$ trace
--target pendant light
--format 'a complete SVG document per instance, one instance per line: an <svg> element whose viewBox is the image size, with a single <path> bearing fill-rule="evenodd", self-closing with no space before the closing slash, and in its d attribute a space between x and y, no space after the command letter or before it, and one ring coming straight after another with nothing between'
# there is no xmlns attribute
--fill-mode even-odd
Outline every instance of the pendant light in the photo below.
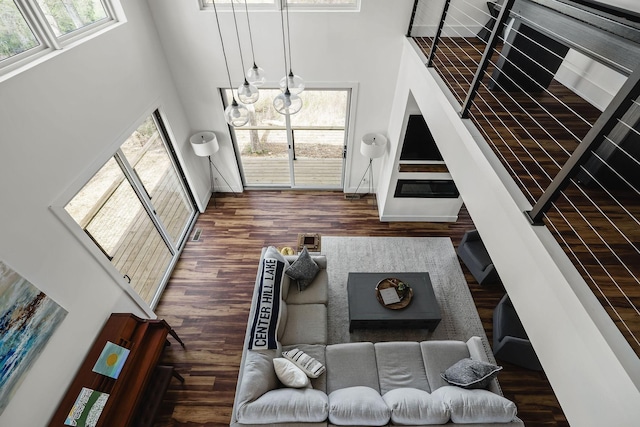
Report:
<svg viewBox="0 0 640 427"><path fill-rule="evenodd" d="M249 14L247 4L247 0L244 0L247 19L251 49L252 54L253 64L252 68L248 69L246 75L248 82L258 87L263 85L266 80L266 75L263 69L256 65L251 29L250 25Z"/></svg>
<svg viewBox="0 0 640 427"><path fill-rule="evenodd" d="M288 86L288 79L285 78L284 92L275 97L273 103L275 110L281 114L288 115L297 113L302 107L302 99L296 94L291 92ZM287 59L285 44L284 21L282 10L281 11L282 32L284 53L284 68L286 74L287 66Z"/></svg>
<svg viewBox="0 0 640 427"><path fill-rule="evenodd" d="M287 0L284 0L283 2L287 12L287 37L288 43L289 65L289 71L288 75L285 71L285 77L282 78L279 83L280 88L284 91L287 87L292 94L298 94L304 90L305 86L304 80L300 76L296 75L292 72L291 50L290 35L290 22L288 8L288 4Z"/></svg>
<svg viewBox="0 0 640 427"><path fill-rule="evenodd" d="M232 98L232 103L227 107L225 109L224 113L226 122L231 126L238 127L245 125L249 120L249 111L244 105L238 104L233 93L233 87L231 81L227 58L221 30L215 0L213 4L219 34L222 47L225 64Z"/></svg>
<svg viewBox="0 0 640 427"><path fill-rule="evenodd" d="M235 28L239 49L240 57L243 73L244 81L238 88L238 97L241 102L245 104L252 104L256 102L259 98L259 93L258 88L254 85L249 83L244 75L244 64L241 45L240 41L235 9L233 0L231 0L231 4Z"/></svg>

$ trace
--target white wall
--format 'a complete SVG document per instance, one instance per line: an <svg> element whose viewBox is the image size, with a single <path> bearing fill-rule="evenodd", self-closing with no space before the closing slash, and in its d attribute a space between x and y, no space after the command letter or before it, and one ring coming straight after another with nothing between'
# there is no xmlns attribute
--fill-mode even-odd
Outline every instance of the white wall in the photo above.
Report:
<svg viewBox="0 0 640 427"><path fill-rule="evenodd" d="M620 73L582 54L576 50L570 49L564 59L555 76L555 79L593 105L601 111L604 111L610 102L625 82L627 77Z"/></svg>
<svg viewBox="0 0 640 427"><path fill-rule="evenodd" d="M452 0L449 7L443 30L443 36L458 37L467 37L476 35L491 18L488 8L486 5L486 0ZM444 4L444 0L421 0L418 6L412 29L412 36L417 37L425 37L434 36L437 30L442 15Z"/></svg>
<svg viewBox="0 0 640 427"><path fill-rule="evenodd" d="M386 131L403 40L409 23L413 1L362 0L361 12L330 12L290 11L293 71L304 78L308 87L357 87L357 96L353 104L357 118L350 126L345 183L345 191L354 192L369 162L359 152L360 140L365 133ZM196 1L154 0L149 2L186 113L195 130L215 130L220 142L221 150L216 156L216 163L236 191L241 190L240 179L228 129L223 117L223 110L217 87L228 87L224 63L220 61L222 51L213 10L200 11ZM250 16L256 61L268 74L268 80L264 87L275 87L284 73L280 13L276 11L250 11ZM241 84L242 72L231 11L218 10L234 88ZM250 65L251 54L246 23L246 17L243 6L237 13L241 41L243 48L245 67Z"/></svg>
<svg viewBox="0 0 640 427"><path fill-rule="evenodd" d="M68 311L68 315L47 345L0 417L1 426L45 426L102 325L111 312L151 313L137 305L112 277L48 208L64 193L94 172L87 169L98 161L105 161L126 138L126 132L154 108L161 107L169 121L180 150L184 151L190 131L172 82L146 2L122 0L128 22L0 83L0 225L0 259L29 280ZM201 160L190 154L190 147L184 158L200 166ZM207 178L202 163L203 181Z"/></svg>
<svg viewBox="0 0 640 427"><path fill-rule="evenodd" d="M393 105L393 111L405 111L401 121L399 116L392 116L389 125L388 135L389 143L388 156L377 161L382 162L377 196L379 211L381 221L417 221L440 222L455 222L463 203L462 198L398 198L394 196L398 179L433 179L452 180L450 173L411 173L399 171L400 156L405 135L409 116L413 114L422 114L411 93L405 98L400 97L396 94ZM426 162L403 162L423 164ZM405 83L401 82L397 83L401 85Z"/></svg>
<svg viewBox="0 0 640 427"><path fill-rule="evenodd" d="M580 426L636 426L640 415L640 361L546 228L531 226L522 211L530 208L510 194L514 187L512 182L502 183L486 156L490 150L482 150L467 127L448 101L431 72L424 65L410 43L406 41L391 119L392 126L405 119L406 98L412 93L435 139L460 192L465 204L487 247L525 327L554 390L571 425Z"/></svg>

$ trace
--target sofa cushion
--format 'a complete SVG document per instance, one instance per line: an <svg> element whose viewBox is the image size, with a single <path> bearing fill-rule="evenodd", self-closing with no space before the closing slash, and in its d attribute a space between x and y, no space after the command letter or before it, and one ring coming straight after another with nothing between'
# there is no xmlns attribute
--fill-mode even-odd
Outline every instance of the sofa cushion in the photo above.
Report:
<svg viewBox="0 0 640 427"><path fill-rule="evenodd" d="M328 300L328 273L326 269L320 269L318 273L313 280L304 291L299 291L295 289L290 290L286 299L287 303L292 304L327 304Z"/></svg>
<svg viewBox="0 0 640 427"><path fill-rule="evenodd" d="M313 280L320 269L320 268L311 257L306 247L305 246L295 262L286 270L286 274L293 279L297 280L298 288L299 291L303 291L306 287L310 285Z"/></svg>
<svg viewBox="0 0 640 427"><path fill-rule="evenodd" d="M440 399L434 398L426 391L414 388L396 388L381 396L391 411L391 420L394 424L409 425L444 424L448 422L450 418L449 407Z"/></svg>
<svg viewBox="0 0 640 427"><path fill-rule="evenodd" d="M505 423L513 421L517 413L517 409L515 404L509 400L487 390L475 389L465 389L454 386L443 386L432 393L432 398L441 399L448 407L450 411L451 421L455 423Z"/></svg>
<svg viewBox="0 0 640 427"><path fill-rule="evenodd" d="M357 386L364 386L369 387L379 392L379 384L374 345L370 342L356 342L350 343L333 344L326 347L327 385L327 392L330 393L339 389Z"/></svg>
<svg viewBox="0 0 640 427"><path fill-rule="evenodd" d="M379 375L380 391L383 395L392 390L398 388L413 388L423 390L429 392L430 388L427 379L419 343L415 342L379 342L374 344L375 349L376 361Z"/></svg>
<svg viewBox="0 0 640 427"><path fill-rule="evenodd" d="M277 337L278 341L281 341L285 331L288 319L288 308L286 302L282 301L280 304L280 308L279 315L277 331Z"/></svg>
<svg viewBox="0 0 640 427"><path fill-rule="evenodd" d="M327 309L325 305L321 304L307 304L301 305L287 304L287 318L286 327L280 341L282 345L305 344L326 344L327 340Z"/></svg>
<svg viewBox="0 0 640 427"><path fill-rule="evenodd" d="M291 361L285 358L274 358L273 361L274 369L278 378L284 386L295 388L305 388L310 386L310 382L309 378L304 371L297 366Z"/></svg>
<svg viewBox="0 0 640 427"><path fill-rule="evenodd" d="M324 422L328 416L328 397L324 392L308 388L299 389L289 388L281 388L267 392L255 401L240 407L237 413L238 422L244 424L265 424L305 422Z"/></svg>
<svg viewBox="0 0 640 427"><path fill-rule="evenodd" d="M305 344L296 344L298 345L283 346L283 351L291 350L292 349L297 348L303 351L307 354L314 358L319 362L326 366L325 353L325 349L326 345L322 344L313 345ZM327 375L323 374L316 378L311 378L310 380L313 388L319 390L326 392L326 379Z"/></svg>
<svg viewBox="0 0 640 427"><path fill-rule="evenodd" d="M474 360L470 358L465 358L455 363L441 374L441 377L450 384L464 388L486 388L489 384L502 368L502 367L491 364L487 362Z"/></svg>
<svg viewBox="0 0 640 427"><path fill-rule="evenodd" d="M336 390L329 394L329 420L332 424L341 425L360 425L379 426L386 425L390 419L390 411L387 405L378 392L370 387L360 386L355 386Z"/></svg>
<svg viewBox="0 0 640 427"><path fill-rule="evenodd" d="M428 381L432 392L443 386L450 385L441 377L441 373L458 361L462 359L470 357L469 350L466 343L461 341L446 340L421 341L420 345Z"/></svg>
<svg viewBox="0 0 640 427"><path fill-rule="evenodd" d="M277 350L266 350L256 351L248 350L246 352L244 365L242 368L242 376L236 400L241 405L255 400L270 390L277 388L279 384L273 365L273 360L277 355Z"/></svg>
<svg viewBox="0 0 640 427"><path fill-rule="evenodd" d="M292 362L306 374L310 378L317 378L326 371L326 367L314 358L297 348L296 348L282 352L282 356Z"/></svg>

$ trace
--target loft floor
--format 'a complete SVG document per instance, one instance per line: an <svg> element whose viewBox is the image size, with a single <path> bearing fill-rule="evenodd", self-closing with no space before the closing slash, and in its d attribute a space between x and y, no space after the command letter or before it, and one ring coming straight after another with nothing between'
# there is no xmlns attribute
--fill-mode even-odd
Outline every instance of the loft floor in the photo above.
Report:
<svg viewBox="0 0 640 427"><path fill-rule="evenodd" d="M164 358L166 363L174 364L178 372L185 377L184 385L172 381L155 427L201 426L229 426L246 325L259 257L262 246L295 246L298 233L317 232L325 235L352 236L449 236L456 247L465 231L475 227L464 207L456 223L380 222L372 199L346 200L342 192L298 191L246 191L239 196L225 195L216 199L217 207L210 206L197 220L196 227L202 230L200 240L188 242L156 310L159 317L167 320L176 330L187 346L186 350L167 348ZM518 416L529 426L569 426L544 373L530 371L500 362L504 368L498 377L505 396L518 404ZM463 270L488 337L492 339L492 311L505 292L501 286L479 286L463 265Z"/></svg>

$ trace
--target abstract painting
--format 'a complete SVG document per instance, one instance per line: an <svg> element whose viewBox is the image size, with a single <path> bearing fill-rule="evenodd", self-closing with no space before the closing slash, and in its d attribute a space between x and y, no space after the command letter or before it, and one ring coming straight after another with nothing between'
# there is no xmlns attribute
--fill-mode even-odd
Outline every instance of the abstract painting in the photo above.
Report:
<svg viewBox="0 0 640 427"><path fill-rule="evenodd" d="M2 413L27 372L42 351L47 342L53 333L66 316L67 312L55 302L32 284L1 261L0 262L0 414Z"/></svg>

